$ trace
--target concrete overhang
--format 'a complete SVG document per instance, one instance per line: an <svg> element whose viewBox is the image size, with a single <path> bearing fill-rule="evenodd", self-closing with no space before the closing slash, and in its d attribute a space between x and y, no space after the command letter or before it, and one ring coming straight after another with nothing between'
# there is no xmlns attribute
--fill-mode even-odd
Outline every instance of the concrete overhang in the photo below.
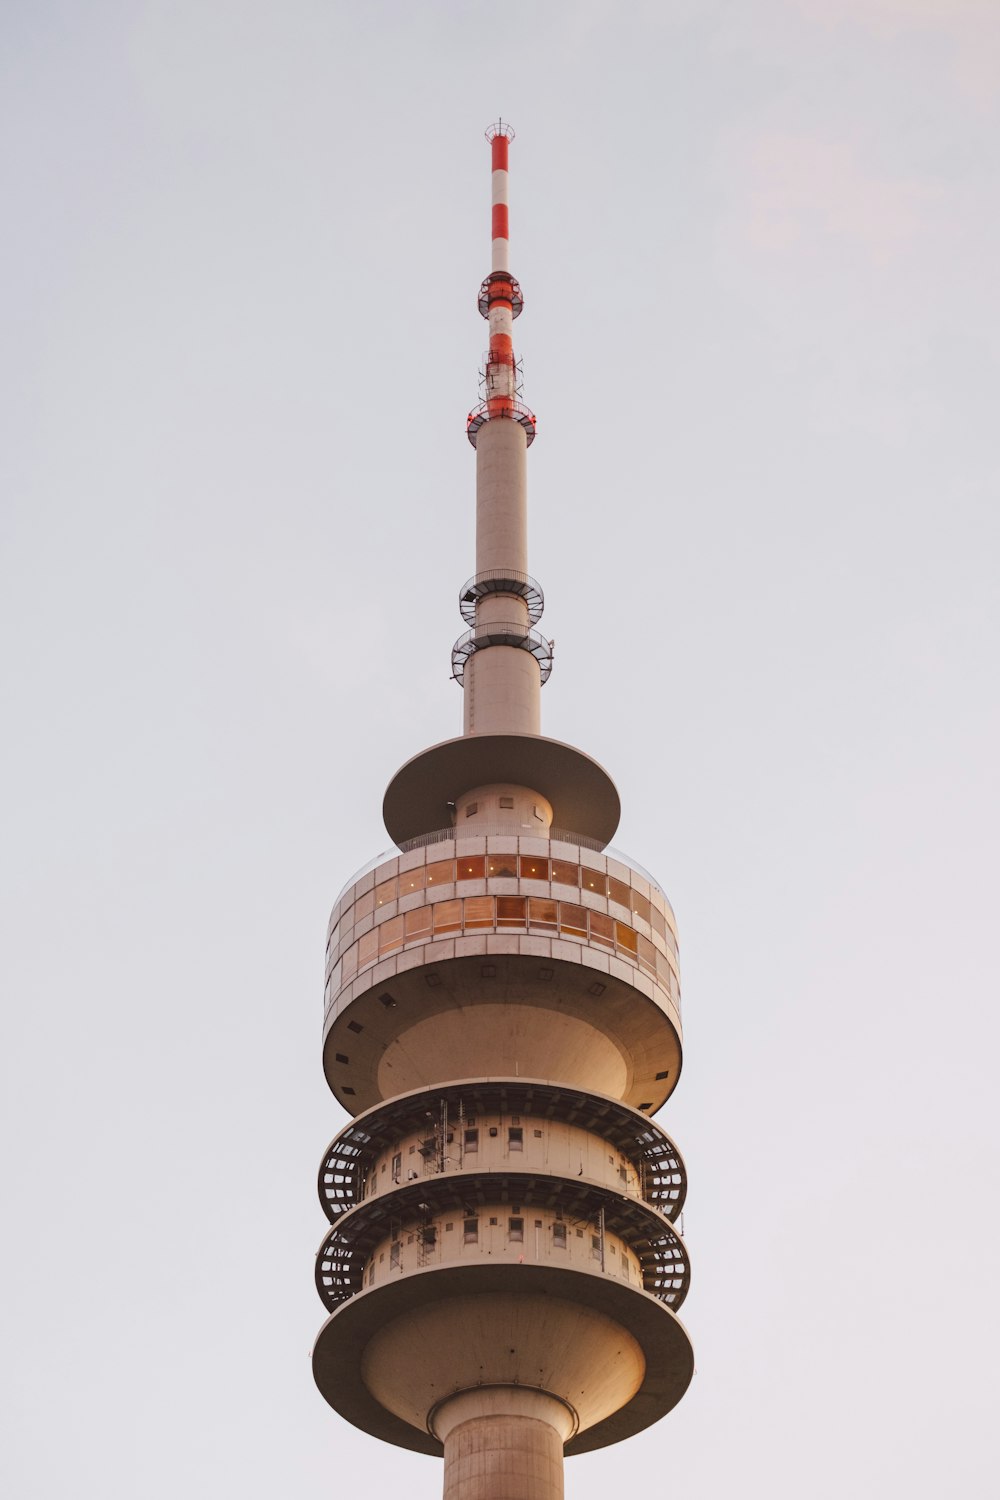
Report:
<svg viewBox="0 0 1000 1500"><path fill-rule="evenodd" d="M646 1366L641 1385L618 1411L579 1432L565 1446L567 1457L619 1442L650 1426L672 1409L683 1396L694 1373L693 1348L681 1320L654 1295L598 1274L549 1266L493 1265L435 1267L415 1272L393 1282L361 1292L344 1302L322 1327L313 1351L313 1374L323 1398L349 1423L386 1442L421 1453L439 1455L444 1451L438 1439L389 1411L373 1396L363 1377L364 1356L370 1340L394 1319L433 1303L467 1295L504 1299L524 1291L591 1307L617 1323L638 1342Z"/></svg>
<svg viewBox="0 0 1000 1500"><path fill-rule="evenodd" d="M555 829L576 832L604 847L612 840L620 819L620 798L611 777L598 763L574 747L540 736L512 734L467 735L441 743L412 758L393 777L384 796L383 818L390 837L398 845L450 826L453 803L476 787L502 783L522 786L536 791L552 805Z"/></svg>

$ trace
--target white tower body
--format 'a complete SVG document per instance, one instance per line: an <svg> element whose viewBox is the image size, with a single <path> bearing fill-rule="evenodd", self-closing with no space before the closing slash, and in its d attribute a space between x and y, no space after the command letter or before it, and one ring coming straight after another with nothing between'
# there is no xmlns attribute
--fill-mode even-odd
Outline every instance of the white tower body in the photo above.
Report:
<svg viewBox="0 0 1000 1500"><path fill-rule="evenodd" d="M526 456L536 421L519 399L512 324L524 304L509 267L508 126L492 127L492 267L478 298L490 332L483 400L467 422L477 461L476 572L459 594L467 630L452 650L452 672L464 689L464 734L417 755L390 782L382 812L399 853L349 884L332 910L327 949L323 1066L331 1091L354 1118L325 1152L318 1184L331 1226L317 1257L317 1288L331 1313L314 1347L314 1374L322 1394L348 1421L393 1444L445 1457L444 1500L556 1500L563 1495L563 1457L619 1441L658 1420L681 1399L693 1373L692 1345L676 1314L688 1287L688 1258L675 1225L687 1190L683 1163L671 1139L651 1118L676 1086L682 1061L677 935L671 906L652 878L622 856L603 853L618 824L619 798L607 773L582 752L540 735L540 695L552 667L551 644L535 629L545 601L528 569Z"/></svg>

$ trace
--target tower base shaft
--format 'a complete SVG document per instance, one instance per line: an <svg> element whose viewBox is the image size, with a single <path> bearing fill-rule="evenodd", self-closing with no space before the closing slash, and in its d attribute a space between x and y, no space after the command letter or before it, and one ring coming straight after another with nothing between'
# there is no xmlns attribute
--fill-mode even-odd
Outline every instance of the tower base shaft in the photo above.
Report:
<svg viewBox="0 0 1000 1500"><path fill-rule="evenodd" d="M461 1422L449 1435L444 1444L444 1500L563 1500L563 1442L559 1433L545 1421L521 1416L484 1416Z"/></svg>

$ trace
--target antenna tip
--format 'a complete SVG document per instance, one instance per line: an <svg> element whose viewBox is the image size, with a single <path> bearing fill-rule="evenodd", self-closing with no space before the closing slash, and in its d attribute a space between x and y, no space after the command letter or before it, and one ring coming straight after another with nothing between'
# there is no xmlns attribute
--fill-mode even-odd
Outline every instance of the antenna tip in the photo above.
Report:
<svg viewBox="0 0 1000 1500"><path fill-rule="evenodd" d="M496 137L501 137L509 141L513 141L515 137L515 131L509 123L499 119L494 123L490 123L485 132L486 141L491 143Z"/></svg>

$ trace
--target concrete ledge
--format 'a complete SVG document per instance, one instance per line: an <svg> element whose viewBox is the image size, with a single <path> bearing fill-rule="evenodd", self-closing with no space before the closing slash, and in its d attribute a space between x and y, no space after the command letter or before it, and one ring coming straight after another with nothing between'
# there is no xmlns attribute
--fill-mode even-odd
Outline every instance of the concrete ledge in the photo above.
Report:
<svg viewBox="0 0 1000 1500"><path fill-rule="evenodd" d="M434 1268L414 1273L398 1281L357 1294L332 1314L319 1333L312 1355L314 1379L326 1402L351 1424L377 1438L412 1451L441 1456L444 1446L428 1432L422 1431L385 1409L368 1390L361 1373L368 1342L395 1317L457 1295L515 1294L522 1291L582 1303L619 1323L640 1344L646 1367L641 1386L619 1411L574 1436L564 1448L568 1457L619 1442L654 1424L680 1401L693 1377L694 1359L690 1339L679 1319L650 1293L584 1271L553 1267L497 1265Z"/></svg>

